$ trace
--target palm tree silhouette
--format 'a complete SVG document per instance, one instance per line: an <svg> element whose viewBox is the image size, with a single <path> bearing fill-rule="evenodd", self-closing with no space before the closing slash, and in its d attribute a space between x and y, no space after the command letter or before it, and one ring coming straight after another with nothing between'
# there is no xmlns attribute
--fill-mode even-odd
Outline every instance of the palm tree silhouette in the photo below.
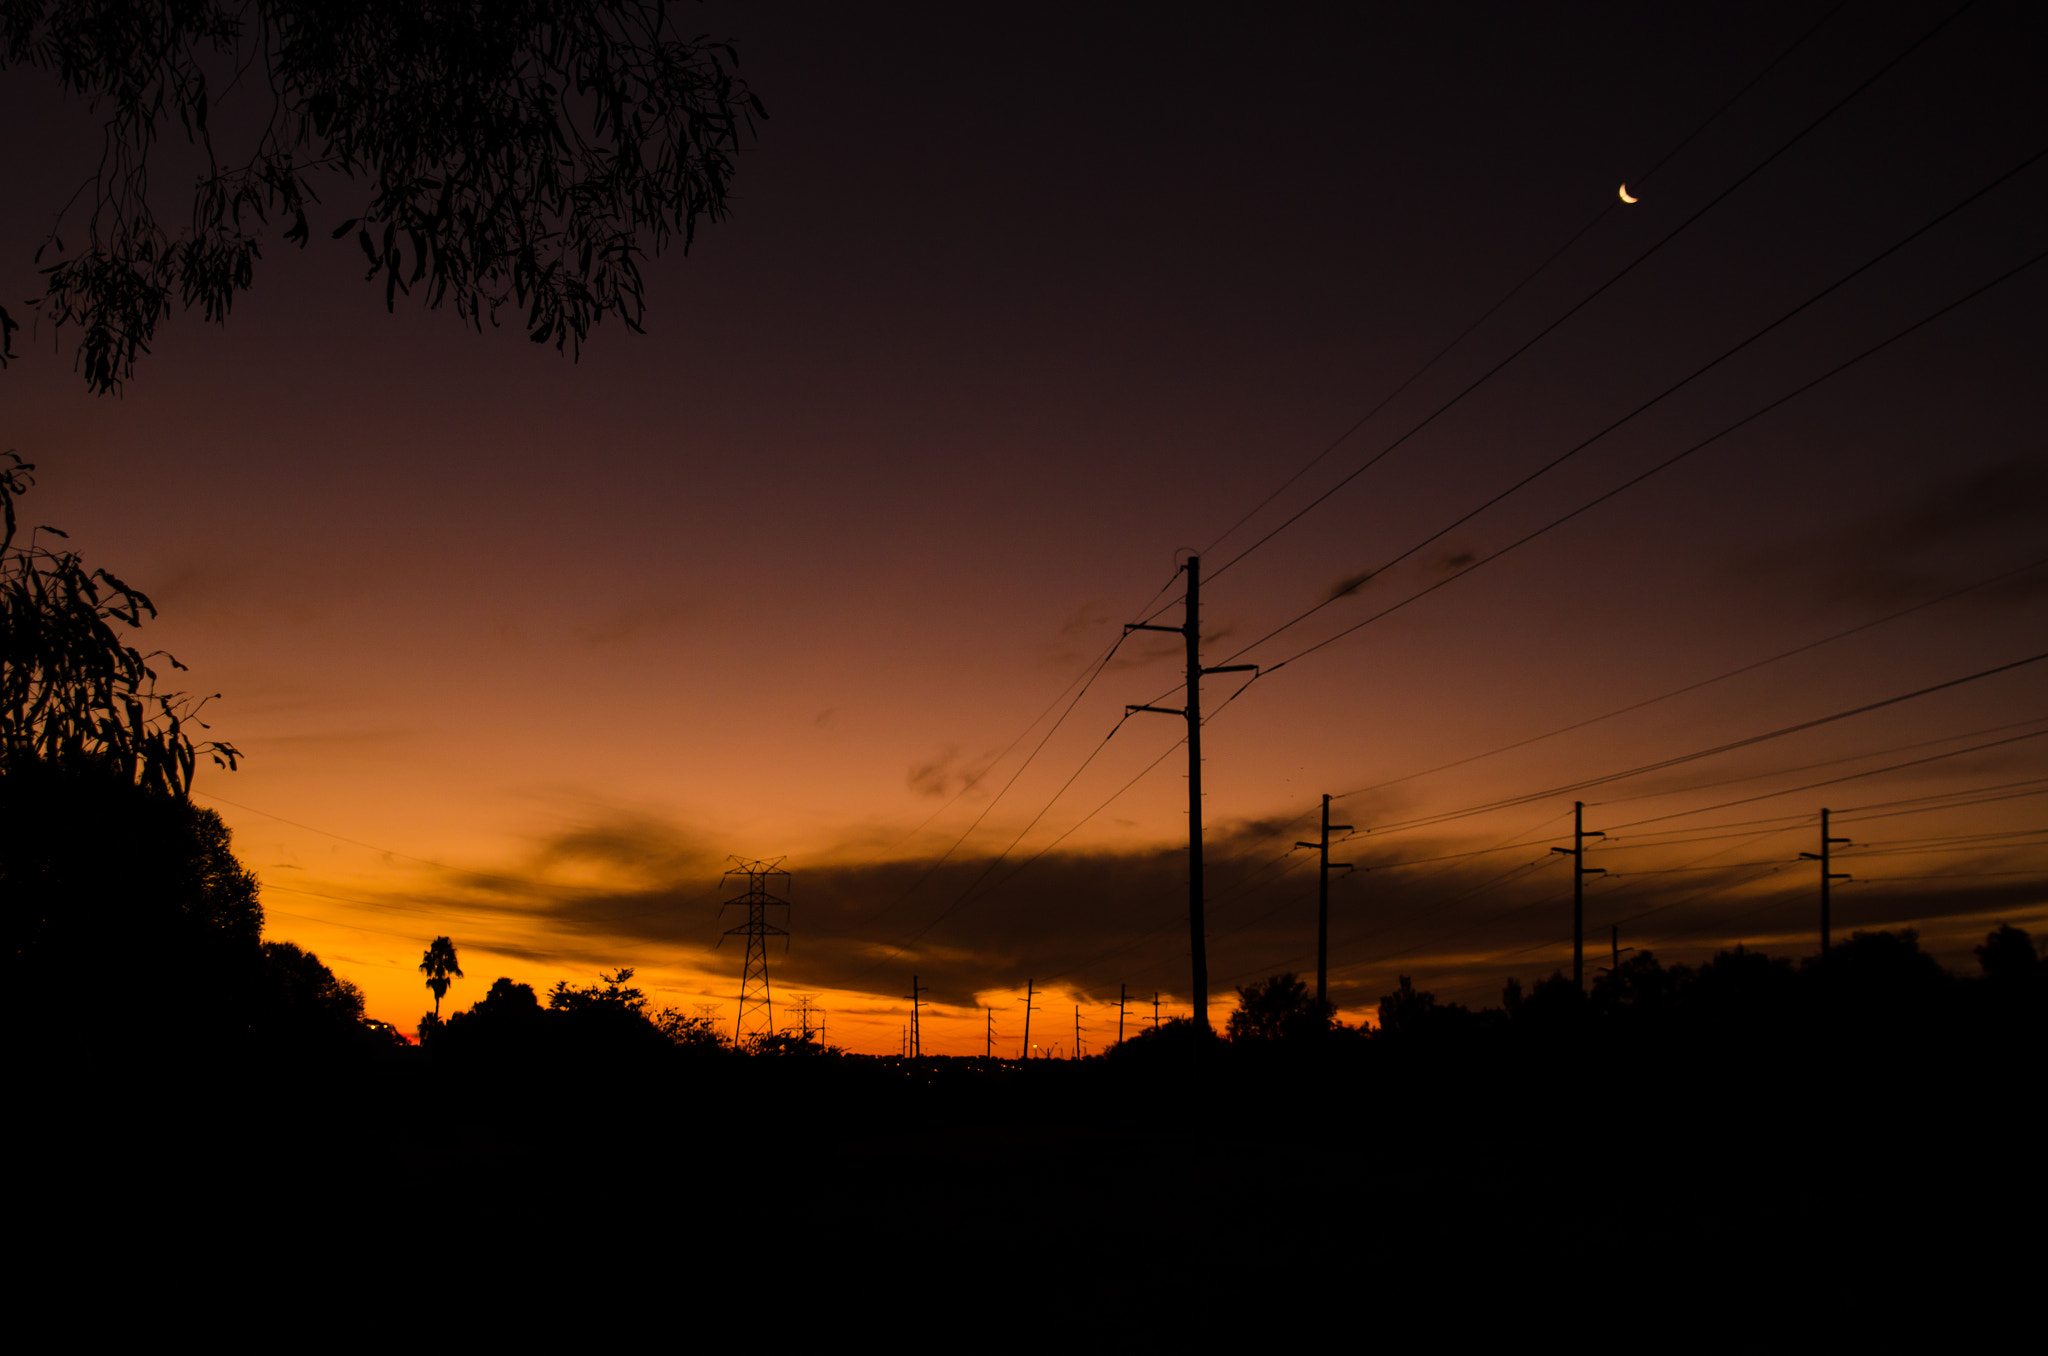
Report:
<svg viewBox="0 0 2048 1356"><path fill-rule="evenodd" d="M451 977L464 977L459 967L455 945L449 937L442 936L434 939L424 953L419 969L428 976L426 983L433 993L435 1000L435 1017L438 1022L440 1003L451 982Z"/></svg>

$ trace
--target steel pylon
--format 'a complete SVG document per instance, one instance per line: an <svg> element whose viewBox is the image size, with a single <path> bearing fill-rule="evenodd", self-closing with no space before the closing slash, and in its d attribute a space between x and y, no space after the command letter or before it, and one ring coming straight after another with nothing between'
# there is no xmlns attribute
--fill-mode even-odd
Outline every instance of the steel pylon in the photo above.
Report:
<svg viewBox="0 0 2048 1356"><path fill-rule="evenodd" d="M769 878L778 877L787 883L790 873L778 869L783 858L768 860L746 860L733 857L733 866L725 872L721 882L744 876L748 883L744 895L721 903L721 917L727 908L744 907L747 922L726 931L723 936L745 936L747 942L735 1028L735 1042L743 1041L748 1034L773 1034L772 994L768 975L767 938L779 936L787 939L790 933L768 921L767 912L770 907L789 908L789 902L768 893Z"/></svg>

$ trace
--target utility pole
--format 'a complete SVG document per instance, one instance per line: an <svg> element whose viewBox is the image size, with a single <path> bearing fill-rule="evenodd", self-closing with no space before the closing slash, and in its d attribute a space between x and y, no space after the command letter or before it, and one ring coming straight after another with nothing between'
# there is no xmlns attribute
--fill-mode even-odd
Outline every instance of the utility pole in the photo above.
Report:
<svg viewBox="0 0 2048 1356"><path fill-rule="evenodd" d="M1328 857L1331 831L1352 832L1352 826L1330 824L1331 795L1324 794L1321 799L1321 833L1318 843L1297 842L1295 846L1316 848L1319 852L1319 900L1318 907L1316 999L1319 1009L1327 1008L1327 936L1329 871L1334 867L1348 871L1354 869L1349 863L1331 863Z"/></svg>
<svg viewBox="0 0 2048 1356"><path fill-rule="evenodd" d="M1118 1010L1119 1014L1117 1041L1119 1045L1124 1041L1125 1012L1128 1000L1127 986L1120 982L1120 990Z"/></svg>
<svg viewBox="0 0 2048 1356"><path fill-rule="evenodd" d="M1080 1005L1076 1004L1074 1009L1075 1037L1074 1049L1072 1059L1079 1060L1082 1056L1082 1034L1081 1011Z"/></svg>
<svg viewBox="0 0 2048 1356"><path fill-rule="evenodd" d="M778 868L783 858L768 860L744 860L733 856L734 866L724 873L722 881L743 875L749 883L744 895L721 903L721 916L727 907L741 906L747 910L747 922L726 931L725 936L745 936L747 940L735 1034L735 1044L743 1040L750 1026L761 1035L774 1033L771 993L766 961L767 939L772 936L789 937L789 932L766 921L769 907L789 908L788 901L768 894L767 883L772 876L787 882L790 874Z"/></svg>
<svg viewBox="0 0 2048 1356"><path fill-rule="evenodd" d="M1618 973L1620 962L1620 955L1625 952L1634 950L1637 948L1620 948L1618 944L1618 925L1611 925L1611 963L1609 967L1601 967L1610 974Z"/></svg>
<svg viewBox="0 0 2048 1356"><path fill-rule="evenodd" d="M1819 861L1820 865L1821 905L1820 922L1820 944L1823 955L1829 950L1831 939L1831 882L1837 879L1846 880L1851 878L1850 873L1831 873L1831 846L1835 844L1849 844L1851 840L1845 837L1830 837L1829 832L1830 811L1824 807L1820 812L1821 820L1821 850L1818 854L1801 852L1800 859Z"/></svg>
<svg viewBox="0 0 2048 1356"><path fill-rule="evenodd" d="M1589 837L1605 837L1604 832L1583 829L1583 802L1575 802L1574 817L1574 845L1571 849L1553 847L1552 852L1571 856L1574 860L1574 896L1573 925L1574 985L1583 993L1585 988L1583 976L1583 887L1585 876L1592 874L1607 874L1603 868L1587 868L1583 861L1585 847L1584 840Z"/></svg>
<svg viewBox="0 0 2048 1356"><path fill-rule="evenodd" d="M1025 1014L1022 1053L1022 1058L1028 1060L1031 1046L1029 1038L1030 1028L1030 1019L1033 1008L1035 981L1027 980L1027 996L1024 1010Z"/></svg>
<svg viewBox="0 0 2048 1356"><path fill-rule="evenodd" d="M913 1058L921 1058L921 993L929 990L927 986L920 986L917 975L913 975L913 993L908 996L913 1005L910 1029L910 1038L911 1054Z"/></svg>
<svg viewBox="0 0 2048 1356"><path fill-rule="evenodd" d="M985 1037L985 1060L992 1060L993 1042L993 1010L991 1006L985 1009L986 1016Z"/></svg>
<svg viewBox="0 0 2048 1356"><path fill-rule="evenodd" d="M1183 716L1187 724L1189 811L1189 919L1194 1019L1204 1035L1210 1031L1207 1005L1208 985L1205 942L1202 827L1200 679L1206 674L1258 671L1258 665L1229 665L1205 668L1200 663L1200 633L1199 556L1190 555L1182 567L1186 575L1184 625L1178 628L1141 623L1125 625L1125 635L1136 630L1179 632L1184 638L1186 649L1185 708L1178 709L1148 706L1127 706L1126 715L1141 711Z"/></svg>
<svg viewBox="0 0 2048 1356"><path fill-rule="evenodd" d="M1160 1022L1160 994L1155 990L1153 1001L1153 1020L1152 1025L1155 1032L1158 1030Z"/></svg>

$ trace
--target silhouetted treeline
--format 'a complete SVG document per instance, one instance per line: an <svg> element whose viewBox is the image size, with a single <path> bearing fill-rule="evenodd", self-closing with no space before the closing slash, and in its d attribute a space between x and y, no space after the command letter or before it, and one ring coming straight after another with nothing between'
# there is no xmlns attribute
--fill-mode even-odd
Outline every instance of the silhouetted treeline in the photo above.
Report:
<svg viewBox="0 0 2048 1356"><path fill-rule="evenodd" d="M1826 952L1796 962L1739 946L1698 965L1667 965L1645 950L1598 974L1585 992L1559 971L1529 987L1508 979L1499 1006L1477 1010L1440 1000L1405 977L1379 1002L1377 1028L1348 1026L1317 1004L1298 977L1285 973L1242 988L1222 1033L1204 1042L1188 1019L1170 1021L1111 1050L1110 1059L1136 1065L1173 1065L1206 1043L1212 1060L1231 1068L1294 1061L1452 1060L1468 1055L1533 1054L1585 1044L1638 1044L1664 1051L1780 1052L1816 1041L1835 1044L1838 1053L1876 1047L2038 1039L2048 1034L2048 970L2025 929L2001 924L1977 950L1979 974L1954 976L1921 948L1915 930L1858 932Z"/></svg>
<svg viewBox="0 0 2048 1356"><path fill-rule="evenodd" d="M483 999L442 1021L429 1014L421 1018L420 1041L433 1059L458 1066L527 1066L536 1061L570 1060L665 1066L679 1060L686 1064L727 1056L831 1058L842 1053L824 1042L786 1033L753 1036L737 1043L723 1034L710 1018L667 1007L655 1011L642 990L629 984L635 971L624 968L600 975L600 984L576 985L560 980L541 1002L532 987L506 976L495 979Z"/></svg>
<svg viewBox="0 0 2048 1356"><path fill-rule="evenodd" d="M398 1038L385 1026L365 1021L361 991L291 942L262 940L263 914L254 877L235 859L220 817L179 795L139 786L89 759L63 764L17 758L0 767L0 893L8 936L5 983L10 1030L18 1047L41 1058L136 1059L245 1054L271 1060L387 1050Z"/></svg>

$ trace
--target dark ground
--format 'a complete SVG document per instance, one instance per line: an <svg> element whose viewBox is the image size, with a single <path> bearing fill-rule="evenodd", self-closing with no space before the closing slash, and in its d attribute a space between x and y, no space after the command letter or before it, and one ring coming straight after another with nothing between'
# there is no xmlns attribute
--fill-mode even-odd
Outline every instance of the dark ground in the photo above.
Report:
<svg viewBox="0 0 2048 1356"><path fill-rule="evenodd" d="M580 1341L744 1339L778 1351L871 1334L888 1343L1004 1350L1077 1340L1122 1351L1209 1349L1243 1340L1362 1346L1394 1337L1460 1344L1488 1335L1629 1345L1774 1347L1892 1336L1927 1322L1964 1341L2017 1320L2037 1327L2044 1191L2039 1157L2042 1044L2029 1029L1927 1032L1897 1028L1634 1043L1611 1036L1397 1046L1384 1040L1319 1052L1217 1050L1199 1067L1179 1055L992 1067L968 1060L736 1060L450 1068L419 1049L316 1068L258 1069L195 1057L179 1067L22 1067L16 1236L33 1242L15 1280L32 1305L84 1296L105 1324L311 1335L575 1336Z"/></svg>

